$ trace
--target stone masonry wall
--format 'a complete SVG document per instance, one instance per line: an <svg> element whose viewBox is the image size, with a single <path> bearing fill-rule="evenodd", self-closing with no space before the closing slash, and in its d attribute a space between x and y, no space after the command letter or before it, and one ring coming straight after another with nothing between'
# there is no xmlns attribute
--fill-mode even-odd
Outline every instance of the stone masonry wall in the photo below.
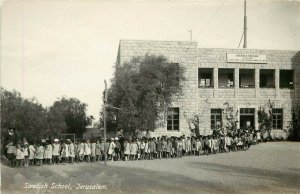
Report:
<svg viewBox="0 0 300 194"><path fill-rule="evenodd" d="M133 40L121 40L119 50L119 63L122 64L127 61L131 61L132 57L143 56L148 53L148 54L161 55L165 56L169 62L174 63L178 63L184 67L185 67L185 75L187 79L183 84L183 91L184 95L179 99L173 103L173 107L179 107L180 119L180 132L171 132L177 136L183 133L190 133L188 124L185 119L186 115L193 115L197 110L197 101L198 97L197 84L198 78L197 69L198 65L197 56L198 55L197 50L197 42L170 41L155 41ZM156 129L156 134L164 135L167 131L165 126L161 126Z"/></svg>
<svg viewBox="0 0 300 194"><path fill-rule="evenodd" d="M291 119L291 110L295 103L299 103L300 93L299 95L300 83L300 71L299 54L295 51L265 50L245 49L210 49L202 48L198 50L198 68L214 68L214 77L216 83L217 72L217 68L231 68L235 69L234 77L235 85L234 89L219 89L217 84L214 84L214 88L206 89L199 88L198 111L201 115L201 118L203 122L200 126L200 133L211 133L210 126L210 108L225 108L224 102L227 102L237 110L241 108L255 108L255 126L258 127L257 118L257 110L260 106L264 106L269 100L276 106L273 108L283 108L283 129L288 129ZM235 54L262 54L267 56L267 64L238 63L227 63L226 58L226 53ZM279 69L294 69L295 83L295 89L279 89ZM275 69L275 82L276 88L259 88L259 69ZM255 69L255 88L239 88L239 69ZM280 130L280 134L284 131ZM208 95L212 98L207 98ZM212 92L214 95L210 96Z"/></svg>
<svg viewBox="0 0 300 194"><path fill-rule="evenodd" d="M172 63L178 63L186 68L185 75L187 80L183 82L183 96L173 103L173 107L180 107L180 132L170 132L166 130L166 126L159 126L153 135L173 135L190 134L188 119L193 117L195 114L199 114L200 124L200 134L210 134L210 108L225 108L224 102L227 102L237 110L241 108L255 108L255 126L258 127L257 118L257 111L259 107L271 102L275 105L275 108L283 108L283 128L287 129L291 120L291 110L293 106L300 103L300 59L299 52L295 51L269 50L241 49L198 48L197 42L181 41L158 41L136 40L121 40L119 45L118 62L120 65L129 60L133 57L142 56L146 54L163 55ZM237 54L262 54L267 56L267 64L240 63L226 63L226 53ZM218 68L230 68L234 69L234 88L218 88ZM213 68L214 88L198 88L198 68ZM279 69L294 69L295 89L279 89ZM255 88L239 88L239 69L255 69ZM259 69L275 69L275 88L259 88ZM280 130L279 135L282 135L282 130Z"/></svg>

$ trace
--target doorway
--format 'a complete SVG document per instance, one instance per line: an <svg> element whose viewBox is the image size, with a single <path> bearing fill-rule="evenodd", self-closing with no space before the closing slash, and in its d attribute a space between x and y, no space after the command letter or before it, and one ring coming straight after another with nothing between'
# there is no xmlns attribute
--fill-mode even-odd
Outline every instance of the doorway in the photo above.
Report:
<svg viewBox="0 0 300 194"><path fill-rule="evenodd" d="M245 129L249 127L251 127L253 130L255 127L255 109L253 108L240 108L240 127L241 129Z"/></svg>

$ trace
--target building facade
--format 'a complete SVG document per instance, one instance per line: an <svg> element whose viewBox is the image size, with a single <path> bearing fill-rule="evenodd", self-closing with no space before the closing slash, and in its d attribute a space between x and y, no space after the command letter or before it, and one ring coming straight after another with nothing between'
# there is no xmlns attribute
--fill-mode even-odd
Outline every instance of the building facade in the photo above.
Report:
<svg viewBox="0 0 300 194"><path fill-rule="evenodd" d="M218 126L225 125L225 115L234 114L236 118L238 128L242 128L250 126L258 130L258 110L263 107L272 112L272 136L286 138L286 131L289 127L292 119L292 107L300 103L300 75L300 56L300 51L274 50L240 49L208 48L198 48L198 43L190 41L159 41L137 40L120 40L117 63L121 65L126 61L130 61L132 57L143 56L146 54L161 55L165 56L170 63L178 63L184 67L186 80L181 83L183 86L183 95L174 101L168 112L168 117L165 122L165 126L158 126L153 135L173 135L178 136L184 134L189 135L194 127L191 121L193 118L198 117L200 134L211 134L213 129ZM232 112L223 112L232 109Z"/></svg>

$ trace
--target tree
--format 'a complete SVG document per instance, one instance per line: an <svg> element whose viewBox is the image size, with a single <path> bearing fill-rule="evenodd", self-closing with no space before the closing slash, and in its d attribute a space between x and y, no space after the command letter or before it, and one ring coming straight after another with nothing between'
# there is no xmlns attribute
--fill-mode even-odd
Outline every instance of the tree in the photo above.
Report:
<svg viewBox="0 0 300 194"><path fill-rule="evenodd" d="M50 107L49 111L48 118L51 122L51 119L55 118L61 122L53 124L55 123L50 122L53 128L60 129L60 131L64 131L65 127L62 121L62 117L64 120L66 125L66 129L65 132L70 133L75 133L76 136L82 136L83 132L87 131L86 130L86 126L90 125L91 124L93 119L95 119L91 116L87 116L86 112L87 108L87 104L83 103L79 100L75 98L66 98L64 97L59 100L54 102L54 104Z"/></svg>
<svg viewBox="0 0 300 194"><path fill-rule="evenodd" d="M238 120L238 110L234 110L234 107L230 106L231 105L227 102L224 103L225 107L222 111L223 122L222 123L222 129L226 129L227 133L232 133L236 131L237 130Z"/></svg>
<svg viewBox="0 0 300 194"><path fill-rule="evenodd" d="M26 137L31 141L36 141L41 137L45 135L45 130L47 127L46 114L46 110L39 104L35 98L29 99L23 99L20 93L14 90L13 92L8 91L3 88L1 88L1 131L4 136L3 138L6 138L5 135L8 129L14 128L18 137L15 139L20 140L19 137Z"/></svg>
<svg viewBox="0 0 300 194"><path fill-rule="evenodd" d="M165 113L174 98L176 98L181 94L182 86L179 84L181 80L184 80L184 69L178 63L169 63L165 57L161 56L149 55L144 55L146 56L133 58L131 61L120 65L116 65L114 75L111 86L108 90L108 104L123 109L120 111L112 110L114 116L113 118L117 117L118 126L122 127L125 131L139 129L148 129L152 130L156 128L158 120L163 120L161 112ZM108 123L113 121L107 120Z"/></svg>
<svg viewBox="0 0 300 194"><path fill-rule="evenodd" d="M258 120L259 128L262 134L264 134L266 131L268 135L268 138L271 138L272 120L272 108L273 106L271 102L270 101L266 104L263 104L265 105L259 107L258 112Z"/></svg>

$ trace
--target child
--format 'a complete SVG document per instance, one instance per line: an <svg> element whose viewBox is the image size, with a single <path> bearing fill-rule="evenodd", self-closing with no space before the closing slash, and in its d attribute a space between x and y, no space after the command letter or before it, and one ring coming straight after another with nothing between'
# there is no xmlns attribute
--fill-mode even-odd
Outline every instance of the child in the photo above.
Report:
<svg viewBox="0 0 300 194"><path fill-rule="evenodd" d="M157 140L156 145L157 150L156 148L157 152L157 158L160 159L162 158L162 142L158 136Z"/></svg>
<svg viewBox="0 0 300 194"><path fill-rule="evenodd" d="M145 139L145 152L144 150L145 154L144 159L149 159L150 150L149 147L149 143L148 139Z"/></svg>
<svg viewBox="0 0 300 194"><path fill-rule="evenodd" d="M171 139L172 143L172 146L171 157L175 158L176 157L177 147L178 141L177 143L177 138L175 137Z"/></svg>
<svg viewBox="0 0 300 194"><path fill-rule="evenodd" d="M25 142L23 148L24 162L24 167L28 167L28 156L29 158L28 144L29 143Z"/></svg>
<svg viewBox="0 0 300 194"><path fill-rule="evenodd" d="M78 151L79 141L77 140L79 139L75 140L74 145L74 149L75 159L74 157L75 162L79 162L79 158Z"/></svg>
<svg viewBox="0 0 300 194"><path fill-rule="evenodd" d="M95 151L96 157L96 161L100 161L101 159L101 148L99 140L97 140L96 145Z"/></svg>
<svg viewBox="0 0 300 194"><path fill-rule="evenodd" d="M124 143L124 151L125 149L124 153L125 157L125 161L128 161L128 158L130 154L130 145L127 139L126 139Z"/></svg>
<svg viewBox="0 0 300 194"><path fill-rule="evenodd" d="M114 155L114 150L116 146L114 142L114 140L112 137L110 141L109 139L108 155L108 160L109 160L113 161Z"/></svg>
<svg viewBox="0 0 300 194"><path fill-rule="evenodd" d="M28 156L29 164L30 165L34 165L34 157L36 149L35 149L34 145L30 144L28 148L29 152L29 158Z"/></svg>
<svg viewBox="0 0 300 194"><path fill-rule="evenodd" d="M24 159L23 147L22 149L20 145L21 144L17 144L15 153L16 157L16 163L17 163L16 165L19 169L19 167L23 167Z"/></svg>
<svg viewBox="0 0 300 194"><path fill-rule="evenodd" d="M91 161L94 162L96 161L96 144L95 140L92 140L91 145Z"/></svg>
<svg viewBox="0 0 300 194"><path fill-rule="evenodd" d="M85 161L90 162L91 149L90 144L90 140L89 142L88 138L84 144L84 153Z"/></svg>
<svg viewBox="0 0 300 194"><path fill-rule="evenodd" d="M75 146L71 140L69 140L69 159L71 160L69 160L72 165L74 163L75 153Z"/></svg>
<svg viewBox="0 0 300 194"><path fill-rule="evenodd" d="M187 137L186 144L186 151L187 155L190 155L191 153L191 142L190 137Z"/></svg>
<svg viewBox="0 0 300 194"><path fill-rule="evenodd" d="M120 155L121 145L117 136L114 140L116 141L114 141L115 145L115 150L114 148L115 155L115 159L116 161L120 160Z"/></svg>
<svg viewBox="0 0 300 194"><path fill-rule="evenodd" d="M100 141L100 148L102 159L101 158L102 162L105 158L105 146L104 141L102 138Z"/></svg>
<svg viewBox="0 0 300 194"><path fill-rule="evenodd" d="M61 145L60 147L59 141L58 139L54 139L54 144L52 146L52 153L53 163L56 164L54 163L58 164L59 162L59 157L61 149Z"/></svg>
<svg viewBox="0 0 300 194"><path fill-rule="evenodd" d="M167 147L167 143L164 137L162 140L162 157L166 158Z"/></svg>
<svg viewBox="0 0 300 194"><path fill-rule="evenodd" d="M61 156L61 162L64 163L66 162L66 155L67 155L66 151L67 147L66 149L66 144L65 140L63 140L61 146L61 153L60 158Z"/></svg>
<svg viewBox="0 0 300 194"><path fill-rule="evenodd" d="M142 161L145 157L145 139L142 139L140 146L141 158Z"/></svg>
<svg viewBox="0 0 300 194"><path fill-rule="evenodd" d="M201 152L202 147L201 149L201 143L199 138L197 138L196 141L196 155L198 155L199 156Z"/></svg>
<svg viewBox="0 0 300 194"><path fill-rule="evenodd" d="M45 151L44 155L45 154L44 156L46 164L50 165L52 164L51 160L52 162L52 153L53 155L52 150L52 145L51 145L49 140L45 141L47 142L46 145L47 143Z"/></svg>
<svg viewBox="0 0 300 194"><path fill-rule="evenodd" d="M195 157L196 149L196 141L194 137L192 137L191 140L191 145L192 155L194 155Z"/></svg>
<svg viewBox="0 0 300 194"><path fill-rule="evenodd" d="M41 166L43 165L44 153L45 149L43 145L41 144L43 143L39 143L37 149L36 154L37 166Z"/></svg>
<svg viewBox="0 0 300 194"><path fill-rule="evenodd" d="M137 153L138 149L138 146L135 140L133 140L133 141L130 145L130 154L131 160L135 160L136 158Z"/></svg>
<svg viewBox="0 0 300 194"><path fill-rule="evenodd" d="M183 135L181 139L182 143L182 151L181 155L184 156L185 156L186 152L186 142L185 135Z"/></svg>
<svg viewBox="0 0 300 194"><path fill-rule="evenodd" d="M84 158L84 145L83 140L79 142L78 149L77 151L78 155L79 159L78 157L80 163L81 162L82 162Z"/></svg>
<svg viewBox="0 0 300 194"><path fill-rule="evenodd" d="M140 160L141 153L140 146L141 148L141 143L139 139L137 138L136 142L137 146L137 159Z"/></svg>
<svg viewBox="0 0 300 194"><path fill-rule="evenodd" d="M203 155L204 153L204 141L202 136L200 136L201 147L200 148L200 155Z"/></svg>
<svg viewBox="0 0 300 194"><path fill-rule="evenodd" d="M155 143L154 143L153 139L150 139L149 146L150 154L149 159L152 160L153 160L155 147Z"/></svg>
<svg viewBox="0 0 300 194"><path fill-rule="evenodd" d="M169 137L167 140L166 154L166 158L170 158L171 156L172 147L172 143Z"/></svg>
<svg viewBox="0 0 300 194"><path fill-rule="evenodd" d="M182 157L182 142L181 138L179 138L177 146L177 157Z"/></svg>
<svg viewBox="0 0 300 194"><path fill-rule="evenodd" d="M12 141L7 145L6 144L7 152L7 157L10 163L10 166L13 167L14 167L14 163L15 157L16 147L14 145Z"/></svg>

